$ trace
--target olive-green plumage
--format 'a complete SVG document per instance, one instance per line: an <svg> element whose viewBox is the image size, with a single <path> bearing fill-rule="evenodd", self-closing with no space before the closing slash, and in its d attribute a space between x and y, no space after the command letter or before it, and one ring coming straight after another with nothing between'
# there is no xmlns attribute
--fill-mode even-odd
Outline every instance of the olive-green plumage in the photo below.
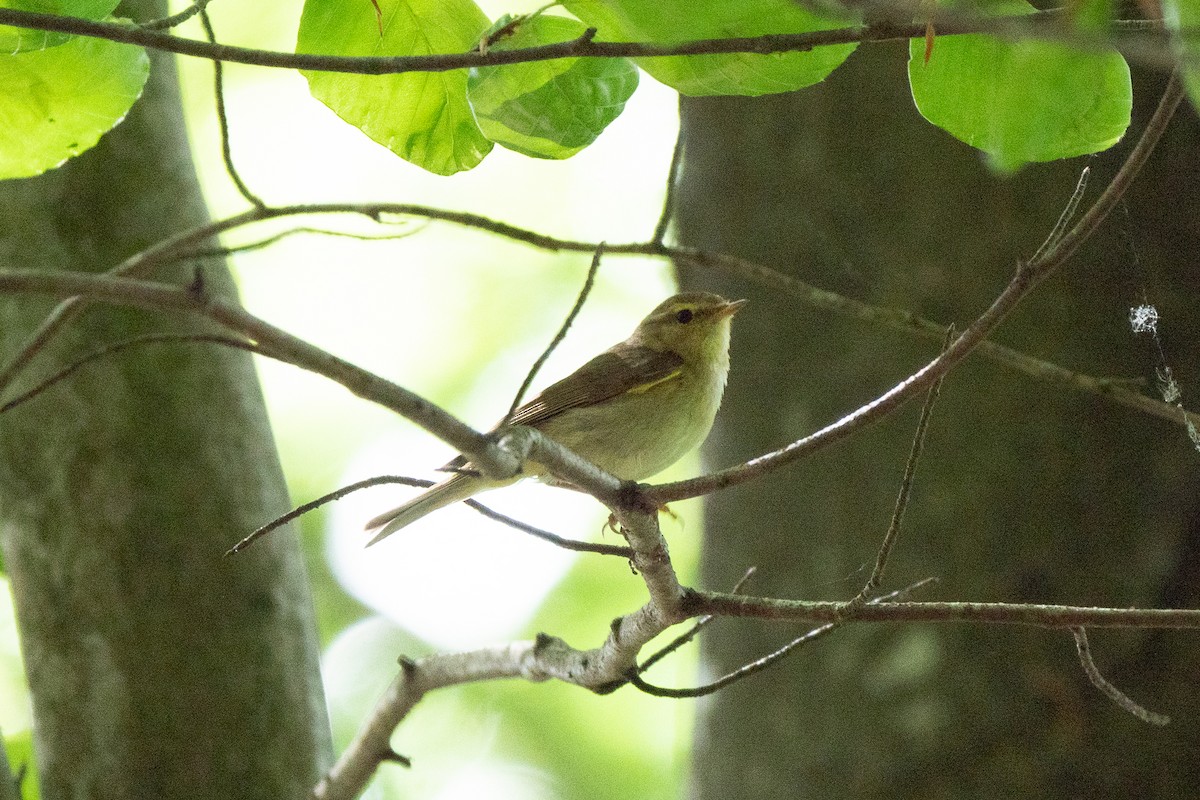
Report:
<svg viewBox="0 0 1200 800"><path fill-rule="evenodd" d="M746 301L730 301L711 293L691 292L674 295L655 308L626 340L605 351L519 408L507 424L533 426L612 475L625 480L642 481L665 469L702 442L710 430L721 400L728 373L731 317ZM370 545L433 511L488 489L509 485L521 477L545 473L537 462L528 462L522 476L499 482L461 471L404 504L369 521L367 530L380 528ZM469 467L460 456L446 468Z"/></svg>

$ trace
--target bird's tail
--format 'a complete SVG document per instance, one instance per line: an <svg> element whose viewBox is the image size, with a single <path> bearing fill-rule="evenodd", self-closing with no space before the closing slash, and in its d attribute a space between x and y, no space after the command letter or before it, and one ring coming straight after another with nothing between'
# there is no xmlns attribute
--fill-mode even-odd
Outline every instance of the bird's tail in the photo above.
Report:
<svg viewBox="0 0 1200 800"><path fill-rule="evenodd" d="M458 473L429 489L406 503L372 519L365 526L368 531L380 528L367 546L373 545L386 537L428 514L441 508L466 499L486 487L482 479L477 476L463 473Z"/></svg>

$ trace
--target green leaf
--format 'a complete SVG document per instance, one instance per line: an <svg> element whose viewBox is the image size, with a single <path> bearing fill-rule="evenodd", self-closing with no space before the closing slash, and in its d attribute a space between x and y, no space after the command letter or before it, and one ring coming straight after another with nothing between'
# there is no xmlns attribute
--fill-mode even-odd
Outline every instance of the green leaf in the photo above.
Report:
<svg viewBox="0 0 1200 800"><path fill-rule="evenodd" d="M627 59L561 59L470 70L467 94L484 135L503 146L533 157L566 159L588 146L622 111L638 84L638 68ZM575 39L586 31L583 23L562 17L540 15L522 20L506 17L497 22L515 26L510 34L492 46L492 50L530 47Z"/></svg>
<svg viewBox="0 0 1200 800"><path fill-rule="evenodd" d="M1128 66L1118 53L1082 53L1061 45L1040 41L1005 42L983 34L937 38L929 63L924 61L924 41L910 43L909 77L914 99L920 113L930 122L988 155L991 165L999 171L1013 171L1028 162L1048 161L1102 151L1119 141L1130 124L1132 93ZM1023 13L1033 10L1026 3L1004 4Z"/></svg>
<svg viewBox="0 0 1200 800"><path fill-rule="evenodd" d="M1200 30L1200 0L1163 0L1163 16L1165 25L1177 38L1177 47L1181 54L1192 59L1193 63L1183 69L1183 81L1193 107L1200 110L1200 65L1200 41L1197 41L1195 31ZM1190 40L1184 40L1179 34L1181 30L1187 30L1192 32Z"/></svg>
<svg viewBox="0 0 1200 800"><path fill-rule="evenodd" d="M465 69L436 73L415 73L373 76L304 71L313 95L342 118L402 158L435 174L446 175L473 168L491 151L492 144L479 129L467 100ZM379 22L370 3L347 3L342 0L307 0L302 14L296 52L360 56L456 54L474 48L489 21L471 0L378 0L382 15Z"/></svg>
<svg viewBox="0 0 1200 800"><path fill-rule="evenodd" d="M90 20L106 19L118 5L119 0L0 0L0 8L4 8L82 18ZM30 50L38 50L60 45L74 37L68 34L43 31L0 25L0 52L10 54Z"/></svg>
<svg viewBox="0 0 1200 800"><path fill-rule="evenodd" d="M1067 6L1070 21L1079 29L1084 32L1099 35L1103 35L1109 31L1114 18L1114 0L1074 0Z"/></svg>
<svg viewBox="0 0 1200 800"><path fill-rule="evenodd" d="M120 122L140 95L150 70L145 50L133 46L77 36L61 46L0 57L0 143L0 179L27 177L40 174L93 147L101 136Z"/></svg>
<svg viewBox="0 0 1200 800"><path fill-rule="evenodd" d="M563 6L598 31L598 38L607 41L647 41L665 44L701 39L801 33L836 28L851 24L848 20L816 16L795 0L611 0L564 0ZM764 55L734 54L636 59L637 63L655 78L687 95L759 95L792 91L822 81L854 51L855 43L815 48L808 52L793 52Z"/></svg>

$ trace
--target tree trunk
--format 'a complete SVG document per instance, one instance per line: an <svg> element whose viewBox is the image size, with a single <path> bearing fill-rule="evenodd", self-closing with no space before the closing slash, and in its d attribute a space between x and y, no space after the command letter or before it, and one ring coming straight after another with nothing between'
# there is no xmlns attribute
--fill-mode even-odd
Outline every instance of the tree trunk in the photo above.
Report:
<svg viewBox="0 0 1200 800"><path fill-rule="evenodd" d="M1091 646L1101 670L1133 698L1177 720L1165 729L1142 724L1098 693L1082 674L1069 633L1023 628L918 625L848 626L773 669L717 694L704 704L695 747L694 794L697 798L1180 797L1193 792L1200 764L1200 697L1194 682L1200 651L1191 633L1095 631ZM679 236L686 245L735 253L844 294L962 327L983 310L1053 225L1084 165L1080 160L1030 167L1010 179L990 175L978 155L918 118L904 80L905 47L866 45L824 84L795 94L765 98L686 99L681 107L686 147L678 213ZM933 575L941 582L915 599L1050 602L1123 606L1198 605L1197 456L1179 426L1018 374L977 357L948 377L884 591ZM1166 356L1189 391L1200 341L1193 264L1200 237L1195 225L1196 125L1191 108L1182 108L1146 171L1102 231L1001 328L996 340L1075 370L1106 376L1153 376L1158 352L1130 333L1127 309L1148 299L1164 314ZM809 599L850 599L866 579L893 507L919 403L878 426L753 485L711 496L702 571L704 587L726 590L749 564L760 567L753 593ZM934 356L938 346L804 307L786 297L721 275L688 273L683 282L753 299L735 323L731 382L708 453L711 466L724 466L780 446L865 403ZM773 649L798 631L745 621L712 626L702 637L705 662L715 675ZM1128 141L1094 160L1093 199L1141 131L1161 92L1161 77L1135 81L1138 108Z"/></svg>
<svg viewBox="0 0 1200 800"><path fill-rule="evenodd" d="M329 760L330 741L317 660L317 642L304 565L294 537L284 530L233 559L222 551L289 504L250 356L209 345L148 345L96 362L6 417L0 425L0 477L5 565L12 582L33 702L41 795L48 798L297 798L305 796ZM7 268L101 271L163 237L208 221L187 147L172 56L154 56L148 89L124 122L89 152L41 178L0 183L0 263ZM197 331L198 323L143 312L93 306L35 362L16 390L26 388L99 345L150 331ZM53 304L28 297L0 302L3 355L8 360ZM187 263L155 279L188 281L200 266L208 291L230 297L235 291L222 263ZM162 14L166 4L145 2L140 17Z"/></svg>

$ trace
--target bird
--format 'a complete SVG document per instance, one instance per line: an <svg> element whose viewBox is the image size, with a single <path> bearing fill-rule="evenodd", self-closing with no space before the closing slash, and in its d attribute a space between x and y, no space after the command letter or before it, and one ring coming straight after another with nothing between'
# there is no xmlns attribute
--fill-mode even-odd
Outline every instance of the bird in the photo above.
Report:
<svg viewBox="0 0 1200 800"><path fill-rule="evenodd" d="M496 428L514 425L531 426L612 475L626 481L641 481L663 471L697 446L709 435L728 379L731 319L747 301L731 301L710 292L683 292L670 297L651 310L627 339L601 353L521 406ZM376 532L368 547L432 512L489 489L504 487L531 475L553 480L541 465L527 460L521 473L509 479L494 480L477 473L462 455L440 469L455 473L409 501L370 520L365 528Z"/></svg>

